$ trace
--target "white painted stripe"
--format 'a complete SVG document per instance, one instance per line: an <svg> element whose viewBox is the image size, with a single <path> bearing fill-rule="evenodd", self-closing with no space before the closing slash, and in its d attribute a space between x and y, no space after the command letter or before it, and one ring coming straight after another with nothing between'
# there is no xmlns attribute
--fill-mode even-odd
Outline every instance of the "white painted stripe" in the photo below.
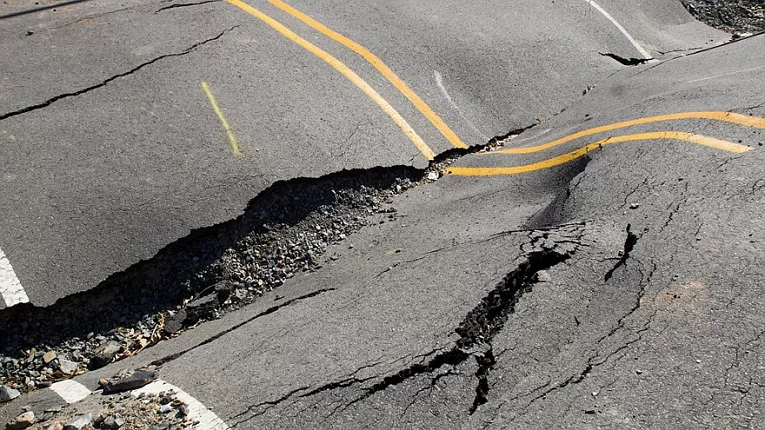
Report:
<svg viewBox="0 0 765 430"><path fill-rule="evenodd" d="M434 71L434 76L437 84L443 94L447 100L451 105L459 114L470 127L481 137L487 142L489 141L489 138L485 135L466 117L462 111L454 101L448 92L443 84L443 80L441 75L438 71Z"/></svg>
<svg viewBox="0 0 765 430"><path fill-rule="evenodd" d="M188 419L200 422L192 428L202 430L228 430L229 428L217 415L208 409L200 402L187 393L177 387L162 380L158 380L140 388L132 391L132 395L136 397L143 393L148 394L157 394L164 391L165 392L172 390L176 393L176 398L186 403L189 409Z"/></svg>
<svg viewBox="0 0 765 430"><path fill-rule="evenodd" d="M627 32L625 28L614 19L609 13L596 3L592 0L585 0L592 6L602 14L616 26L620 31L630 42L639 52L645 59L652 59L653 57Z"/></svg>
<svg viewBox="0 0 765 430"><path fill-rule="evenodd" d="M65 380L52 384L49 388L61 397L66 403L70 404L78 402L89 396L91 392L87 387L73 380Z"/></svg>
<svg viewBox="0 0 765 430"><path fill-rule="evenodd" d="M25 303L29 302L29 299L10 263L7 257L0 248L0 294L7 308L21 303Z"/></svg>
<svg viewBox="0 0 765 430"><path fill-rule="evenodd" d="M728 76L755 71L765 68L764 66L757 67L738 71L707 77L688 81L685 83L694 83L712 79L715 79Z"/></svg>

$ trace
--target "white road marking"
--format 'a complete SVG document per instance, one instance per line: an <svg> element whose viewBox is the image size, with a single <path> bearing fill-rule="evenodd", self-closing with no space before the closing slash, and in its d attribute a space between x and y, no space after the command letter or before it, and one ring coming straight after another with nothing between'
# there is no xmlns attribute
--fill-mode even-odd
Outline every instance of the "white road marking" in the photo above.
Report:
<svg viewBox="0 0 765 430"><path fill-rule="evenodd" d="M66 402L70 404L78 402L89 396L91 392L87 387L73 380L65 380L52 384L49 388L61 397Z"/></svg>
<svg viewBox="0 0 765 430"><path fill-rule="evenodd" d="M157 394L161 392L174 391L177 398L186 403L189 408L189 412L188 419L200 422L192 428L202 430L228 430L229 428L217 415L208 409L201 403L190 395L177 387L162 380L158 380L141 388L131 391L132 395L136 397L143 393L148 394Z"/></svg>
<svg viewBox="0 0 765 430"><path fill-rule="evenodd" d="M487 142L491 139L485 135L466 117L462 111L454 101L444 86L442 76L438 71L434 71L434 76L437 84L443 94L448 101L451 105L459 114L470 127L481 137Z"/></svg>
<svg viewBox="0 0 765 430"><path fill-rule="evenodd" d="M752 68L723 74L697 79L688 81L685 83L693 83L707 80L719 78L733 75L743 73L759 70L765 68L765 66L759 66L761 67Z"/></svg>
<svg viewBox="0 0 765 430"><path fill-rule="evenodd" d="M625 28L614 19L609 13L596 3L592 0L585 0L592 6L602 14L616 26L620 31L630 42L639 52L645 59L653 59L653 57L627 32Z"/></svg>
<svg viewBox="0 0 765 430"><path fill-rule="evenodd" d="M29 299L10 263L7 257L0 248L0 294L7 308L18 304L29 302Z"/></svg>

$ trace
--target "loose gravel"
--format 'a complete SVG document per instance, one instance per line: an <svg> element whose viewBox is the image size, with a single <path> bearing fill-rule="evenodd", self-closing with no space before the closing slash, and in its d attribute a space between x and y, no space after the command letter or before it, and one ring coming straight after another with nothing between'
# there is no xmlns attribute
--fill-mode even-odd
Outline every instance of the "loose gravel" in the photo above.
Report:
<svg viewBox="0 0 765 430"><path fill-rule="evenodd" d="M699 20L711 26L738 36L748 33L756 33L765 30L765 1L761 0L682 0L685 7Z"/></svg>
<svg viewBox="0 0 765 430"><path fill-rule="evenodd" d="M379 189L363 186L354 189L334 191L334 201L330 204L322 205L297 223L269 223L247 235L206 268L195 273L193 279L182 279L183 289L195 292L167 311L144 315L132 324L121 324L103 333L91 332L82 337L75 336L59 342L46 335L58 332L46 333L44 324L35 334L36 346L28 348L15 348L9 345L0 354L0 384L24 391L47 387L53 382L71 377L135 354L165 338L173 337L204 321L217 318L230 311L252 303L265 293L279 287L288 279L301 272L317 270L322 266L322 257L329 245L338 243L357 230L371 222L384 222L395 218L395 209L387 207L392 196L412 186L414 182L409 179L403 179L389 189Z"/></svg>
<svg viewBox="0 0 765 430"><path fill-rule="evenodd" d="M79 403L59 408L47 410L39 416L33 416L34 424L28 428L34 430L65 430L71 428L113 430L120 429L173 430L192 429L196 423L188 417L189 411L188 406L176 396L173 390L156 394L142 394L136 397L129 393L110 395L96 394ZM31 411L23 414L33 414Z"/></svg>

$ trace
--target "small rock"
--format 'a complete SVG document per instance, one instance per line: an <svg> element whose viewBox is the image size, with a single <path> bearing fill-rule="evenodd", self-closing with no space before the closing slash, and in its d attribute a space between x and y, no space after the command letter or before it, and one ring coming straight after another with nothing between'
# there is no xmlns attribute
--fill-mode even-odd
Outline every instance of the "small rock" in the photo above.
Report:
<svg viewBox="0 0 765 430"><path fill-rule="evenodd" d="M64 430L80 430L91 424L93 420L93 417L92 413L89 413L85 415L78 416L74 418L64 426Z"/></svg>
<svg viewBox="0 0 765 430"><path fill-rule="evenodd" d="M551 276L548 272L544 270L541 270L536 273L536 278L537 282L543 283L544 282L548 282L552 281L552 277Z"/></svg>
<svg viewBox="0 0 765 430"><path fill-rule="evenodd" d="M235 291L234 296L237 300L241 301L246 299L248 297L248 293L247 290L240 288Z"/></svg>
<svg viewBox="0 0 765 430"><path fill-rule="evenodd" d="M209 295L196 299L186 305L187 319L186 324L193 324L202 319L208 316L215 307L217 303L216 296L214 295Z"/></svg>
<svg viewBox="0 0 765 430"><path fill-rule="evenodd" d="M47 430L62 430L64 429L64 425L63 424L59 422L55 422L48 427Z"/></svg>
<svg viewBox="0 0 765 430"><path fill-rule="evenodd" d="M214 285L214 290L220 304L222 304L227 301L230 297L235 288L230 282L226 281L221 281Z"/></svg>
<svg viewBox="0 0 765 430"><path fill-rule="evenodd" d="M4 403L14 399L20 396L20 392L10 387L5 385L0 385L0 403Z"/></svg>
<svg viewBox="0 0 765 430"><path fill-rule="evenodd" d="M78 363L65 359L59 358L59 370L66 375L73 375L79 368Z"/></svg>
<svg viewBox="0 0 765 430"><path fill-rule="evenodd" d="M437 180L439 179L439 175L438 172L434 171L432 171L427 174L427 179L433 181Z"/></svg>
<svg viewBox="0 0 765 430"><path fill-rule="evenodd" d="M120 351L121 347L119 343L115 341L108 341L98 346L94 351L94 355L91 359L91 367L95 369L102 367L110 363L116 355Z"/></svg>
<svg viewBox="0 0 765 430"><path fill-rule="evenodd" d="M100 426L101 429L115 430L120 428L121 426L125 424L124 420L120 418L116 419L111 416L107 416L103 421Z"/></svg>
<svg viewBox="0 0 765 430"><path fill-rule="evenodd" d="M644 372L643 371L638 369L637 371L636 369L636 374L639 375L640 375Z"/></svg>
<svg viewBox="0 0 765 430"><path fill-rule="evenodd" d="M25 412L18 416L13 420L6 424L6 430L19 430L28 428L32 426L35 422L35 417L33 412L29 411L30 412Z"/></svg>
<svg viewBox="0 0 765 430"><path fill-rule="evenodd" d="M630 205L630 209L636 209L640 207L639 203L631 203Z"/></svg>
<svg viewBox="0 0 765 430"><path fill-rule="evenodd" d="M177 312L173 315L165 319L165 323L163 329L165 333L169 334L173 334L179 332L183 327L183 323L187 317L187 312L182 309Z"/></svg>
<svg viewBox="0 0 765 430"><path fill-rule="evenodd" d="M156 380L157 376L157 372L137 371L133 371L129 375L123 374L111 379L104 386L103 394L110 394L140 388Z"/></svg>
<svg viewBox="0 0 765 430"><path fill-rule="evenodd" d="M55 352L56 351L49 351L43 355L43 360L45 364L47 364L56 359L57 355Z"/></svg>

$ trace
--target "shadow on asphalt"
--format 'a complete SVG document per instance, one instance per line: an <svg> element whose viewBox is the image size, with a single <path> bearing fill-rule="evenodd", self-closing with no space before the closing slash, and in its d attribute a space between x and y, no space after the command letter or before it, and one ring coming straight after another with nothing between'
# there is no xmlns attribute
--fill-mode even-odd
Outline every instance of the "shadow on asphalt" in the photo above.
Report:
<svg viewBox="0 0 765 430"><path fill-rule="evenodd" d="M277 182L250 201L243 214L237 218L217 225L192 231L189 235L165 247L149 260L140 262L121 272L112 275L93 289L65 297L48 307L40 308L28 303L0 311L0 342L6 355L27 347L46 345L53 346L75 337L82 339L92 333L105 333L118 327L130 327L149 316L171 309L176 309L186 298L217 292L210 288L221 282L244 284L237 274L230 271L221 260L227 250L249 248L253 236L259 234L267 240L288 241L296 235L296 231L283 232L311 216L311 229L320 223L332 225L333 219L314 219L317 213L326 212L334 206L351 208L343 216L362 212L366 214L376 190L393 190L398 184L415 182L423 177L423 171L411 167L398 166L392 167L344 171L317 178L300 178ZM274 281L278 286L285 280L282 272ZM289 238L279 237L280 233L289 234Z"/></svg>

